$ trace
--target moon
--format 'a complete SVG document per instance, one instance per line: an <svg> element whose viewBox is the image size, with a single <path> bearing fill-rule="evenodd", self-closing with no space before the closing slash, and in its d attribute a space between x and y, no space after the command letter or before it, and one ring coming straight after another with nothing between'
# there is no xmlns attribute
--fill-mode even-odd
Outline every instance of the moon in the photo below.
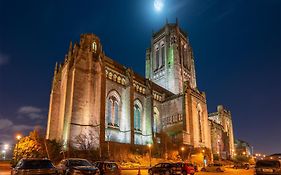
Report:
<svg viewBox="0 0 281 175"><path fill-rule="evenodd" d="M154 0L154 6L156 10L157 11L161 11L162 7L163 9L164 4L164 0Z"/></svg>

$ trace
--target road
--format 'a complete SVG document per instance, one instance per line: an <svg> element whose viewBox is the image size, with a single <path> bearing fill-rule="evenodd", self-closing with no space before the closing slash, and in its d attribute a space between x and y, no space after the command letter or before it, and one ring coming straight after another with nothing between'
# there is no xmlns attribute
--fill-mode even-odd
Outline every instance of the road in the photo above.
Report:
<svg viewBox="0 0 281 175"><path fill-rule="evenodd" d="M198 172L194 175L254 175L254 171L253 169L249 170L245 170L237 169L239 170L233 169L226 169L226 171L224 172L219 173L217 172ZM138 170L123 170L122 173L122 175L138 175ZM141 170L141 175L148 175L147 170Z"/></svg>
<svg viewBox="0 0 281 175"><path fill-rule="evenodd" d="M0 175L10 175L11 174L10 167L10 166L9 162L0 162Z"/></svg>
<svg viewBox="0 0 281 175"><path fill-rule="evenodd" d="M195 174L197 175L254 175L254 171L253 169L249 170L242 170L230 169L226 169L226 171L221 173L213 172L215 173L209 172L199 172ZM0 162L0 175L10 175L10 164L5 162ZM122 170L122 175L139 175L138 172L138 170ZM141 175L148 175L146 168L145 170L141 170Z"/></svg>

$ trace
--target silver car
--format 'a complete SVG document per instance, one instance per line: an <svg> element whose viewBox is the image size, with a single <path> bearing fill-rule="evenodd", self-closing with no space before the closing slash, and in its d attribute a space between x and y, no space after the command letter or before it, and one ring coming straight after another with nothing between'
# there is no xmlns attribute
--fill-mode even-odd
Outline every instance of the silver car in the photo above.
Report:
<svg viewBox="0 0 281 175"><path fill-rule="evenodd" d="M224 166L221 164L209 164L209 165L201 169L201 171L214 172L224 172L225 170Z"/></svg>

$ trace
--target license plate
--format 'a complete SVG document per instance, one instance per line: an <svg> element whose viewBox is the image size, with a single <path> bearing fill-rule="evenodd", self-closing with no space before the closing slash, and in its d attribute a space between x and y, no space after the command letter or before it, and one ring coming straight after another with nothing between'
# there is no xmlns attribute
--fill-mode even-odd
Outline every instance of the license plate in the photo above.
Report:
<svg viewBox="0 0 281 175"><path fill-rule="evenodd" d="M263 169L263 172L269 172L270 173L274 171L271 169Z"/></svg>

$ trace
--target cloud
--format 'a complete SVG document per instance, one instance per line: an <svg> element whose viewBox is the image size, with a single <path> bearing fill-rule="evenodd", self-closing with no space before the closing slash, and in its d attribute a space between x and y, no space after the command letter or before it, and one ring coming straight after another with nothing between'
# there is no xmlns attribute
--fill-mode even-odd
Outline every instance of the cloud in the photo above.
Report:
<svg viewBox="0 0 281 175"><path fill-rule="evenodd" d="M0 66L7 64L9 61L9 56L8 56L4 54L0 53Z"/></svg>
<svg viewBox="0 0 281 175"><path fill-rule="evenodd" d="M33 120L38 119L42 119L46 116L42 114L42 109L37 107L31 106L23 106L18 109L19 118L22 118L27 117Z"/></svg>
<svg viewBox="0 0 281 175"><path fill-rule="evenodd" d="M28 130L32 130L38 126L26 125L14 125L12 128L13 131L19 131Z"/></svg>
<svg viewBox="0 0 281 175"><path fill-rule="evenodd" d="M23 114L36 113L40 113L41 111L41 109L36 107L30 106L22 106L24 107L20 107L18 111L19 113Z"/></svg>
<svg viewBox="0 0 281 175"><path fill-rule="evenodd" d="M0 143L2 142L6 142L13 141L14 135L17 133L21 133L22 135L26 135L31 131L37 128L38 130L38 128L42 130L45 129L41 126L37 125L21 124L17 124L10 120L6 118L0 118Z"/></svg>
<svg viewBox="0 0 281 175"><path fill-rule="evenodd" d="M7 119L1 118L0 119L0 130L6 129L12 126L13 124L13 122Z"/></svg>

